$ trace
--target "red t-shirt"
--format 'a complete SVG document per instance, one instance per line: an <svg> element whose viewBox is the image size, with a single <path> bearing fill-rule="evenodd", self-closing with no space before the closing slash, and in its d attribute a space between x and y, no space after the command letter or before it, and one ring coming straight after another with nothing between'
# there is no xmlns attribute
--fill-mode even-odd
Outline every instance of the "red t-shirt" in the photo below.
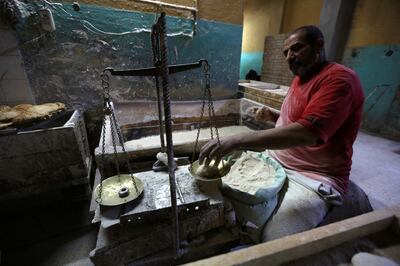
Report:
<svg viewBox="0 0 400 266"><path fill-rule="evenodd" d="M297 147L283 150L270 151L272 156L287 168L298 171L304 175L314 179L327 181L342 193L346 193L352 161L352 147L358 131L361 119L364 96L360 81L353 70L336 63L328 63L318 74L302 84L299 78L295 76L281 109L281 113L275 127L283 126L294 122L298 122L309 130L319 138L318 145Z"/></svg>

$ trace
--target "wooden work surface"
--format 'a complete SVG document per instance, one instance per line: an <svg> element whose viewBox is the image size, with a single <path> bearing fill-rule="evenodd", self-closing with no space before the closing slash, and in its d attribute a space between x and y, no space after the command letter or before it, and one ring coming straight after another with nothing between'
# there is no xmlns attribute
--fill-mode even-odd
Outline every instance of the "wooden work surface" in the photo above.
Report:
<svg viewBox="0 0 400 266"><path fill-rule="evenodd" d="M315 260L323 251L327 257L335 258L334 249L346 243L345 249L350 249L353 241L356 245L362 239L366 237L373 240L379 239L379 243L390 235L392 239L387 243L383 244L377 244L380 253L389 257L398 263L400 262L399 249L400 251L400 204L389 209L378 210L331 224L300 233L252 246L248 248L202 260L187 264L189 266L246 265L252 266L257 265L312 265L331 265L328 263L320 264L315 264ZM340 261L347 265L348 261Z"/></svg>

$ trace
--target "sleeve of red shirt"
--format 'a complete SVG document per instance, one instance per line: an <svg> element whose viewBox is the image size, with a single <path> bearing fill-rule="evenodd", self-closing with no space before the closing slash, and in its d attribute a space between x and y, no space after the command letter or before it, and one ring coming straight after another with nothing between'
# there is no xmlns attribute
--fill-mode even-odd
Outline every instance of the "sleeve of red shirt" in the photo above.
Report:
<svg viewBox="0 0 400 266"><path fill-rule="evenodd" d="M314 134L324 143L330 138L343 123L351 113L354 107L354 98L352 86L348 79L337 77L330 77L321 83L321 85L318 90L312 96L309 103L301 116L297 122L301 124L308 129Z"/></svg>

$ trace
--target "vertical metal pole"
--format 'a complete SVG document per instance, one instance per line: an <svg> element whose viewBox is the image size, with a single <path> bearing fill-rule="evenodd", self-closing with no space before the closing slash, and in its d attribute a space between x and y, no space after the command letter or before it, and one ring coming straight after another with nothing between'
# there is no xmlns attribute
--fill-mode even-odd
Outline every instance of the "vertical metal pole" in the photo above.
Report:
<svg viewBox="0 0 400 266"><path fill-rule="evenodd" d="M161 152L165 152L164 130L163 119L162 108L161 103L162 101L160 92L159 77L155 76L156 89L157 97L157 105L159 121L159 128L161 147ZM160 59L160 44L158 28L155 24L152 29L152 33L151 37L153 54L153 61L154 65L156 65Z"/></svg>
<svg viewBox="0 0 400 266"><path fill-rule="evenodd" d="M165 129L167 146L168 168L170 187L172 213L173 227L175 236L173 246L174 244L175 258L179 257L179 234L178 211L177 206L176 187L174 163L173 143L172 138L172 126L171 119L170 98L168 86L168 77L169 73L168 66L166 34L166 27L165 14L166 13L162 12L157 24L160 23L160 39L161 57L161 61L160 68L162 72L162 83L164 103Z"/></svg>

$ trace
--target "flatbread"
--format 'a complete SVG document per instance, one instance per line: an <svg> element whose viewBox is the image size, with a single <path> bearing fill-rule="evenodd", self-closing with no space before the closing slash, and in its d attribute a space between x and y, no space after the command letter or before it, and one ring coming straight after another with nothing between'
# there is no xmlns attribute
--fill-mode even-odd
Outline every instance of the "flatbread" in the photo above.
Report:
<svg viewBox="0 0 400 266"><path fill-rule="evenodd" d="M0 112L4 112L9 111L12 109L10 106L4 105L0 105Z"/></svg>
<svg viewBox="0 0 400 266"><path fill-rule="evenodd" d="M0 129L3 129L8 127L12 125L14 123L10 122L8 123L0 123Z"/></svg>
<svg viewBox="0 0 400 266"><path fill-rule="evenodd" d="M20 104L15 106L11 109L21 111L25 111L31 107L32 107L32 104Z"/></svg>
<svg viewBox="0 0 400 266"><path fill-rule="evenodd" d="M50 117L54 114L66 109L65 108L65 104L58 102L53 103L47 103L39 105L24 104L20 104L12 107L5 105L0 105L0 130L14 124L15 125L21 125L30 123L38 120L42 120Z"/></svg>
<svg viewBox="0 0 400 266"><path fill-rule="evenodd" d="M12 110L1 112L0 115L0 122L7 123L11 121L21 113L20 111L11 109Z"/></svg>
<svg viewBox="0 0 400 266"><path fill-rule="evenodd" d="M65 109L65 105L62 103L57 102L55 103L48 103L39 105L35 105L28 108L12 119L12 121L15 125L19 125L32 122L37 120L44 119L51 117L54 113L56 113Z"/></svg>

